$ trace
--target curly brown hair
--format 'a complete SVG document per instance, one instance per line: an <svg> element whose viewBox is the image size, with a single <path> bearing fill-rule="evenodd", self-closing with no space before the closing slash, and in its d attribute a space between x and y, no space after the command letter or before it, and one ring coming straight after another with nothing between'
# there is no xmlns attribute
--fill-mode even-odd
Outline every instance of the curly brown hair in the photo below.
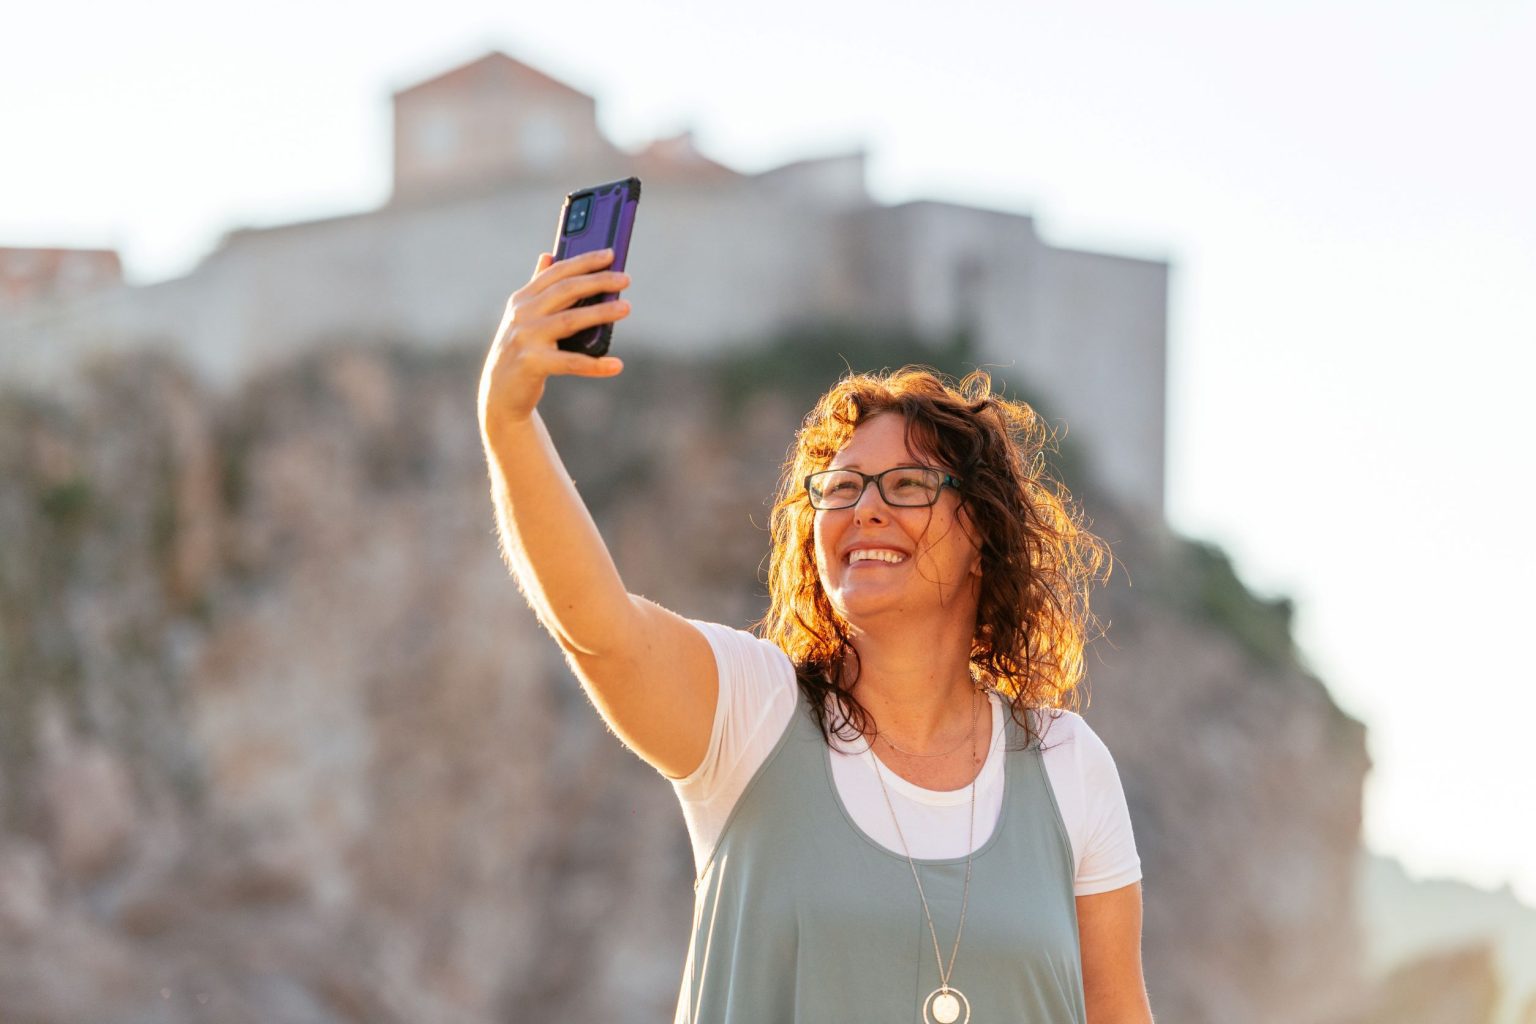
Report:
<svg viewBox="0 0 1536 1024"><path fill-rule="evenodd" d="M958 382L926 366L908 366L892 372L849 374L838 381L806 416L785 461L771 518L772 550L769 567L770 608L756 628L788 654L823 735L871 732L870 715L852 694L858 663L848 625L831 606L817 571L812 509L804 485L806 475L825 468L862 422L879 413L896 412L904 418L907 447L960 477L959 497L978 535L982 572L970 663L980 680L1010 702L1012 717L1024 730L1027 743L1037 738L1028 709L1078 708L1084 648L1097 624L1088 605L1092 585L1107 578L1113 560L1107 545L1092 533L1064 485L1049 473L1045 455L1056 447L1056 434L1029 405L994 394L990 375L977 369ZM835 697L838 722L828 721L828 697Z"/></svg>

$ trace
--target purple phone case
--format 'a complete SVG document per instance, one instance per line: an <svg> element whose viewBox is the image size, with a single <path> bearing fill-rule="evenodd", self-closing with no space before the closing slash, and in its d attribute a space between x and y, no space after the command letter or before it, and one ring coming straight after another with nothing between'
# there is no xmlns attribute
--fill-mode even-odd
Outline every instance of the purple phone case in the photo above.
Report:
<svg viewBox="0 0 1536 1024"><path fill-rule="evenodd" d="M613 248L615 253L610 270L624 270L634 219L641 191L639 178L631 177L623 180L577 190L568 194L560 212L554 256L557 261L604 248ZM606 354L611 342L613 323L605 323L576 333L559 341L559 347L564 350L582 352L595 357ZM566 235L567 214L573 201L589 194L594 198L585 228L576 234ZM606 293L583 299L574 305L578 307L613 300L618 293Z"/></svg>

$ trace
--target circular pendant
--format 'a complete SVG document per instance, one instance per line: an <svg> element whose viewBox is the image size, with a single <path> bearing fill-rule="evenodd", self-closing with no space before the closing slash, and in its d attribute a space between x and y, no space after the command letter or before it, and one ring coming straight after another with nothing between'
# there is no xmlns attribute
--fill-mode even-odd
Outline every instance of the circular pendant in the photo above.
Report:
<svg viewBox="0 0 1536 1024"><path fill-rule="evenodd" d="M960 1013L963 1004L964 1016L963 1024L969 1024L971 1013L970 1003L958 989L942 986L928 996L923 1003L923 1015L925 1024L953 1024L960 1019Z"/></svg>

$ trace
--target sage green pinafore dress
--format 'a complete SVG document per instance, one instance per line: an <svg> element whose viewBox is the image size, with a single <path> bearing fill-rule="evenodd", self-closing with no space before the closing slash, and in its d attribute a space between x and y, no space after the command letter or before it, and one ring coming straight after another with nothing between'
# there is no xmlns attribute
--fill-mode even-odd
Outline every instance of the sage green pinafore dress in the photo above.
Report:
<svg viewBox="0 0 1536 1024"><path fill-rule="evenodd" d="M921 1002L939 985L938 964L908 859L877 844L856 826L835 791L828 748L801 693L787 730L739 799L696 885L693 931L674 1024L922 1024ZM996 829L975 852L964 932L949 983L969 998L972 1024L1085 1024L1072 853L1036 740L1022 750L1022 731L1009 717L1005 724L1004 798ZM962 858L916 861L947 965L959 921L966 863Z"/></svg>

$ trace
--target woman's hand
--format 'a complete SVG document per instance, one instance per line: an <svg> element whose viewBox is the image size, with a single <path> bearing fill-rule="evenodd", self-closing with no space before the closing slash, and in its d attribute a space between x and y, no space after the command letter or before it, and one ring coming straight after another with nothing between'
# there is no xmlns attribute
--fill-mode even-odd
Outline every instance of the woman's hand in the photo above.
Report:
<svg viewBox="0 0 1536 1024"><path fill-rule="evenodd" d="M612 377L622 370L622 361L612 356L596 357L558 349L558 340L587 328L621 319L629 314L629 302L619 299L573 309L575 302L593 295L619 292L630 283L627 273L602 270L614 259L610 249L555 262L549 253L540 254L532 279L510 297L483 370L479 394L479 414L482 431L490 421L521 422L531 418L549 375L566 374L593 377Z"/></svg>

